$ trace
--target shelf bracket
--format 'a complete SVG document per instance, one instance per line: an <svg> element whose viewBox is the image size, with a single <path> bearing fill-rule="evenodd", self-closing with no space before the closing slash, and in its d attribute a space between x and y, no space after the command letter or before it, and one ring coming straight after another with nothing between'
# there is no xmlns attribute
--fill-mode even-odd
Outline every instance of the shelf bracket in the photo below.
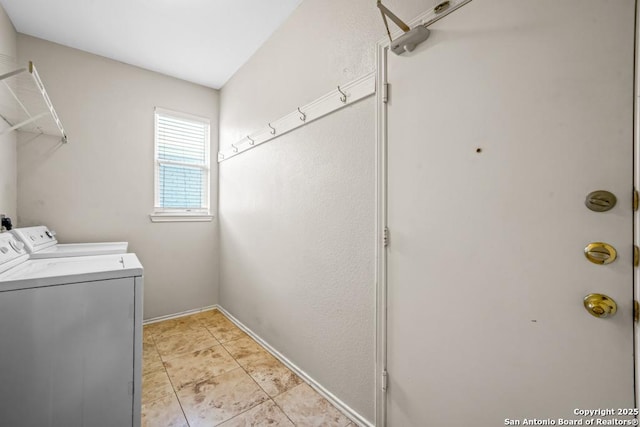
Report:
<svg viewBox="0 0 640 427"><path fill-rule="evenodd" d="M67 143L67 136L35 67L33 62L29 62L28 68L18 68L0 75L0 80L16 102L16 108L9 111L0 111L0 117L9 124L9 128L3 129L0 135L31 125L28 129L23 130L41 134L54 135L60 135L62 142ZM7 82L11 77L18 79L15 86ZM46 117L50 118L45 122L35 123ZM32 114L32 111L36 112L46 110L41 113ZM37 98L31 98L32 92ZM19 76L25 73L25 77Z"/></svg>
<svg viewBox="0 0 640 427"><path fill-rule="evenodd" d="M3 135L9 132L17 129L28 124L36 121L45 116L49 114L49 112L44 112L39 114L21 122L10 127L10 128L6 129L2 132L2 136Z"/></svg>
<svg viewBox="0 0 640 427"><path fill-rule="evenodd" d="M5 79L19 74L27 70L26 68L22 68L20 69L14 70L4 74L0 75L0 80L4 80Z"/></svg>

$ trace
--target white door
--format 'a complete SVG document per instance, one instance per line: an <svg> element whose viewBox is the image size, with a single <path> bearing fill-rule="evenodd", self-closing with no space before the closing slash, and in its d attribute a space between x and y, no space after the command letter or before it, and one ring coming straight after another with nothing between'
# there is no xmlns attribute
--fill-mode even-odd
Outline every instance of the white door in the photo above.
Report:
<svg viewBox="0 0 640 427"><path fill-rule="evenodd" d="M628 408L634 407L632 222L634 46L635 1L629 0L475 0L433 25L431 37L410 54L400 57L388 52L387 73L390 89L388 113L388 190L387 223L391 233L387 256L388 310L388 361L387 424L392 427L503 426L507 419L581 419L573 409ZM618 303L615 316L601 319L588 314L582 302L591 293L603 293ZM583 250L591 242L606 242L618 250L615 262L601 266L588 261ZM617 196L617 204L608 212L594 212L585 207L585 197L594 190L607 190Z"/></svg>

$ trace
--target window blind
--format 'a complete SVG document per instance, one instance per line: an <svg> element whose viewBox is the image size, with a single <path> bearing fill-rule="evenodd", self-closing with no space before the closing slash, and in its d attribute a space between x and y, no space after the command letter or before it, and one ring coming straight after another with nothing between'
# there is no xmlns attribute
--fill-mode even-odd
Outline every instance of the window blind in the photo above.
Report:
<svg viewBox="0 0 640 427"><path fill-rule="evenodd" d="M160 109L156 109L155 116L156 196L155 211L186 212L208 212L209 204L208 196L209 190L209 121L184 114Z"/></svg>

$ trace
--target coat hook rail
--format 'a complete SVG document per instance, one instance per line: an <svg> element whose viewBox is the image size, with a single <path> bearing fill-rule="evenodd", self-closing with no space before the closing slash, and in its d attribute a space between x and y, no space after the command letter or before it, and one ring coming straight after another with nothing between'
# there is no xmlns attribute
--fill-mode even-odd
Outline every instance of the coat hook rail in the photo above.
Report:
<svg viewBox="0 0 640 427"><path fill-rule="evenodd" d="M337 86L340 96L337 98L335 89L310 103L296 108L292 112L277 120L270 122L263 128L252 132L233 144L228 145L226 149L221 150L218 155L218 162L222 162L283 135L293 130L306 125L316 120L374 94L376 88L375 73L372 72L346 84Z"/></svg>

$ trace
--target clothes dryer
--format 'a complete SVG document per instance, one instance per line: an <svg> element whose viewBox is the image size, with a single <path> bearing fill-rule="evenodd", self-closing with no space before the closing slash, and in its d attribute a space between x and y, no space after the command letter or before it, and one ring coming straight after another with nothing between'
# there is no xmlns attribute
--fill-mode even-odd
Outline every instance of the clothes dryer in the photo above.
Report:
<svg viewBox="0 0 640 427"><path fill-rule="evenodd" d="M32 259L83 256L97 255L116 254L126 253L128 249L128 242L110 242L88 243L74 243L64 244L58 243L55 232L42 225L33 227L15 228L10 231L13 235L25 245L26 251L30 254Z"/></svg>
<svg viewBox="0 0 640 427"><path fill-rule="evenodd" d="M103 255L32 259L12 233L0 233L0 425L32 427L51 426L82 427L140 426L141 420L142 310L143 268L134 253Z"/></svg>

